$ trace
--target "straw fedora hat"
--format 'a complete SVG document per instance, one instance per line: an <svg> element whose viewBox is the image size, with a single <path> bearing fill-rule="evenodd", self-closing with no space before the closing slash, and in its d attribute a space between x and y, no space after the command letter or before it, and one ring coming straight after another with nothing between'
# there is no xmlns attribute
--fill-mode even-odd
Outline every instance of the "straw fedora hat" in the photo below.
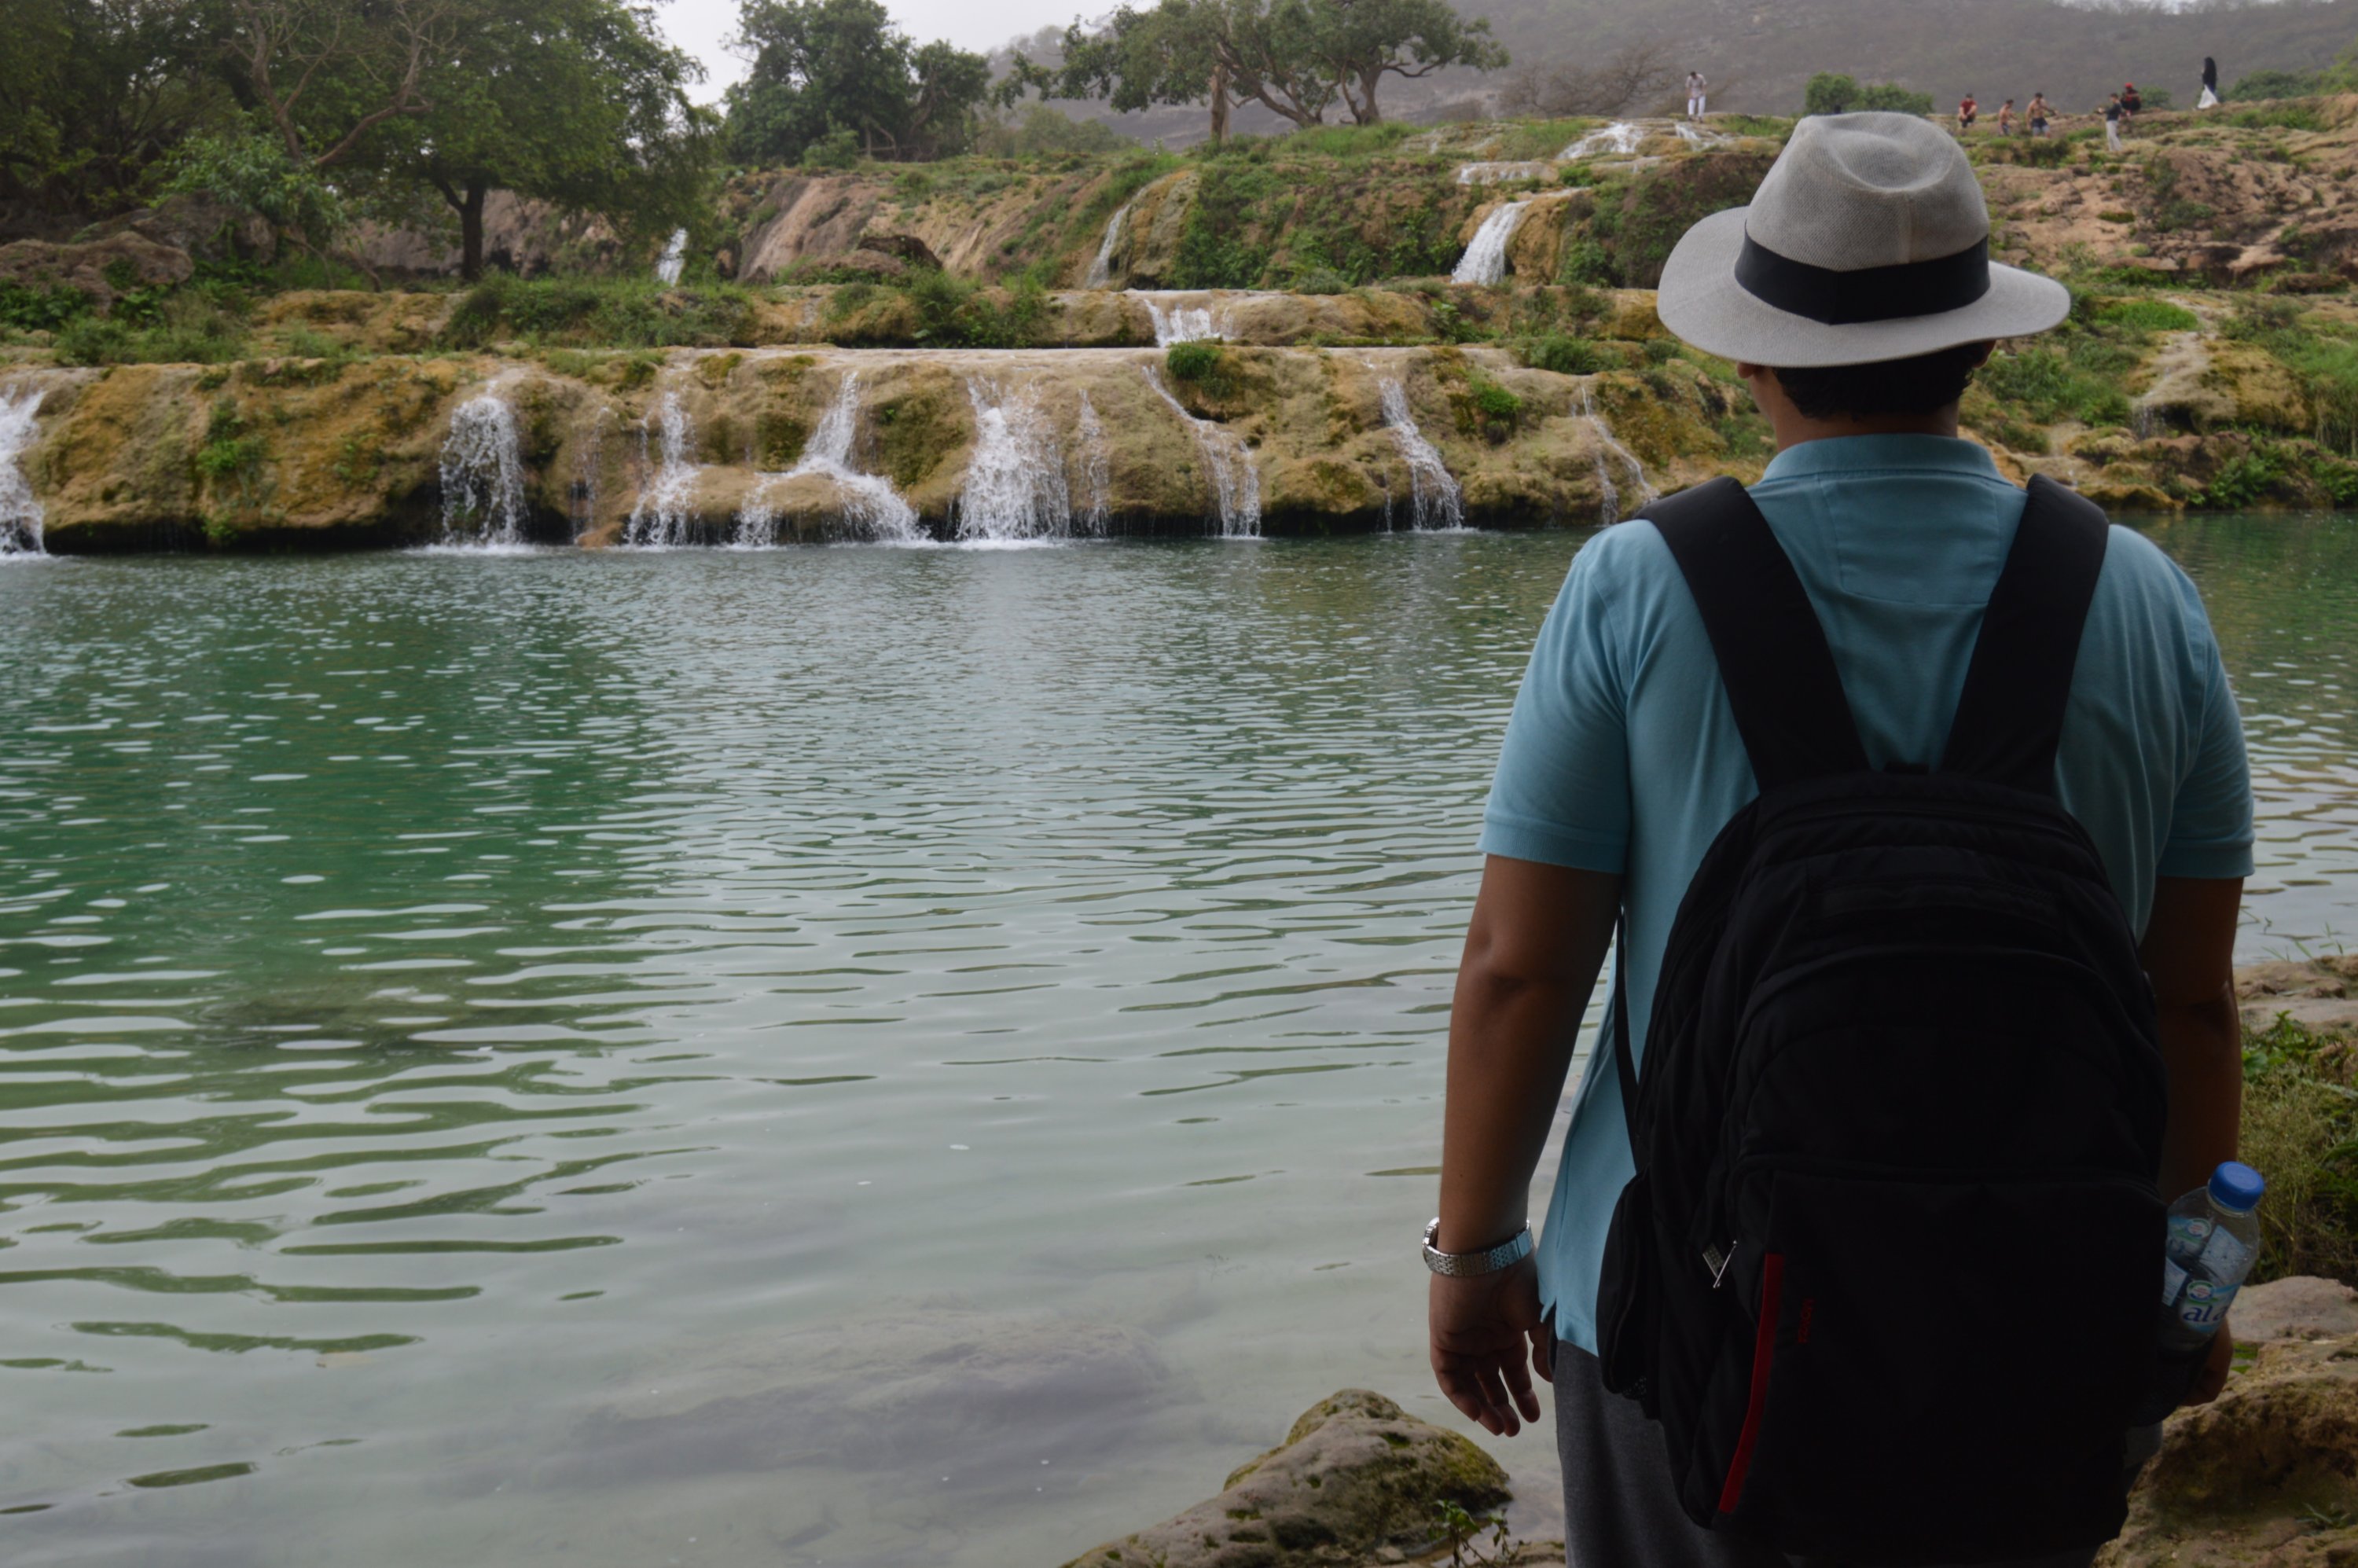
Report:
<svg viewBox="0 0 2358 1568"><path fill-rule="evenodd" d="M1974 341L2026 335L2051 329L2069 314L2070 297L2061 284L1988 259L1989 222L1985 200L1962 147L1942 129L1922 119L1895 113L1803 117L1747 206L1717 212L1687 230L1664 265L1657 311L1670 332L1709 353L1741 362L1797 369L1889 361Z"/></svg>

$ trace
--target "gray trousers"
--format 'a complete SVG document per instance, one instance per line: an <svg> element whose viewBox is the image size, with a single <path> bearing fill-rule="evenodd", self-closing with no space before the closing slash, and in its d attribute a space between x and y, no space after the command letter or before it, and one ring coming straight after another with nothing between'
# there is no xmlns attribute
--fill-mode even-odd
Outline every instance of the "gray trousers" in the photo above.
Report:
<svg viewBox="0 0 2358 1568"><path fill-rule="evenodd" d="M1636 1401L1604 1390L1597 1358L1559 1339L1555 1349L1553 1391L1565 1502L1568 1568L1868 1568L1797 1558L1704 1530L1689 1520L1678 1500L1660 1426L1647 1420ZM2013 1561L2008 1568L2088 1568L2096 1552L2090 1550ZM2132 1458L2140 1465L2158 1444L2158 1427L2132 1433Z"/></svg>

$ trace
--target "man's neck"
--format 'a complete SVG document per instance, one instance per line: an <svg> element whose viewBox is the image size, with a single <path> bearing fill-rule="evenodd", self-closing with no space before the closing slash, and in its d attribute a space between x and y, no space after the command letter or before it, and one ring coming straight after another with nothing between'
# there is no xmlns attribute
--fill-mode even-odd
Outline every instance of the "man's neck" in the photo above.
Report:
<svg viewBox="0 0 2358 1568"><path fill-rule="evenodd" d="M1956 410L1952 409L1931 415L1855 419L1842 418L1814 419L1793 414L1790 417L1771 419L1775 444L1779 452L1811 441L1851 437L1889 435L1922 435L1956 438L1960 434Z"/></svg>

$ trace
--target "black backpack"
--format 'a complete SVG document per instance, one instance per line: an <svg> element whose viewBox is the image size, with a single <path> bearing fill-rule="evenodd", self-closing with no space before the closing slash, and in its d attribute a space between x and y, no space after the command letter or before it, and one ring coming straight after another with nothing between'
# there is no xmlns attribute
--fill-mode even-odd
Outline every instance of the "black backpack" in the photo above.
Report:
<svg viewBox="0 0 2358 1568"><path fill-rule="evenodd" d="M2078 643L2106 546L2104 514L2053 482L2037 478L1980 632L1944 754L1936 769L1869 770L1825 637L1790 561L1742 487L1720 480L1649 507L1699 607L1760 792L1716 837L1682 899L1667 946L1639 1076L1630 1061L1625 1000L1614 987L1615 1056L1637 1169L1611 1219L1597 1304L1603 1379L1660 1422L1683 1509L1695 1522L1805 1556L1894 1564L2013 1558L2102 1543L2124 1522L2124 1437L2154 1378L2165 1213L2156 1190L2166 1101L2152 999L2133 935L2091 839L2055 797L2055 756Z"/></svg>

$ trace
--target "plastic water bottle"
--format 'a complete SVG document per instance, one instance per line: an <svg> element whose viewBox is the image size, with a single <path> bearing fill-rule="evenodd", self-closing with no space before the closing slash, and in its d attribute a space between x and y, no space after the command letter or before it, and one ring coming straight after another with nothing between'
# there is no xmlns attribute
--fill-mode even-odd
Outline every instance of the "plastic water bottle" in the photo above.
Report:
<svg viewBox="0 0 2358 1568"><path fill-rule="evenodd" d="M2169 1206L2161 1297L2164 1314L2159 1346L2166 1357L2206 1347L2227 1319L2230 1305L2259 1249L2260 1238L2255 1210L2266 1189L2261 1173L2238 1161L2221 1162L2205 1186L2186 1194Z"/></svg>

